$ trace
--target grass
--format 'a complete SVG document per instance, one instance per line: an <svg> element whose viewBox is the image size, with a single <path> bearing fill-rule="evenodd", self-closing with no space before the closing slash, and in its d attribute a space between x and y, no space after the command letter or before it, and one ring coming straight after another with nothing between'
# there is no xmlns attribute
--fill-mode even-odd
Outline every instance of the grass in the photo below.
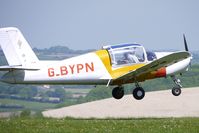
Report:
<svg viewBox="0 0 199 133"><path fill-rule="evenodd" d="M24 107L24 109L0 109L0 112L11 111L23 110L26 109L36 111L40 111L50 108L56 108L54 107L58 104L46 103L34 102L21 100L9 99L0 99L0 103L5 104L14 104L23 105Z"/></svg>
<svg viewBox="0 0 199 133"><path fill-rule="evenodd" d="M24 118L23 118L0 119L0 129L1 133L41 133L39 132L46 133L71 133L75 132L98 133L106 132L111 133L111 132L124 133L132 132L141 133L146 133L144 132L151 133L173 133L171 132L178 133L198 133L199 131L199 118L169 118L161 119L153 118L145 119L147 118L139 119L74 119L70 118L62 119L55 119L38 117L32 118L26 117Z"/></svg>

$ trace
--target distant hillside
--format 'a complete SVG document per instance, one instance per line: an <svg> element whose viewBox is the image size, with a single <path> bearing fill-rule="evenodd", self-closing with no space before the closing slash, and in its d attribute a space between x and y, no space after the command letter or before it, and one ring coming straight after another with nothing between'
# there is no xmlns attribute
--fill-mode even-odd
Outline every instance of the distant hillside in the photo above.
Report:
<svg viewBox="0 0 199 133"><path fill-rule="evenodd" d="M39 59L46 60L60 60L76 56L82 54L94 51L96 51L95 49L79 50L75 50L71 49L66 46L57 45L59 46L55 46L48 48L41 49L39 48L33 48L34 53L35 52ZM191 53L193 57L192 64L199 64L199 51L191 51ZM5 65L6 59L2 56L4 56L3 52L0 48L0 65ZM160 50L163 51L177 51L175 50ZM151 51L155 51L157 50L153 50Z"/></svg>
<svg viewBox="0 0 199 133"><path fill-rule="evenodd" d="M39 59L43 59L50 60L57 59L59 60L75 56L81 54L87 53L93 51L95 51L95 49L81 50L73 50L69 48L66 46L53 46L53 47L42 49L37 48L33 48L33 51L37 54Z"/></svg>

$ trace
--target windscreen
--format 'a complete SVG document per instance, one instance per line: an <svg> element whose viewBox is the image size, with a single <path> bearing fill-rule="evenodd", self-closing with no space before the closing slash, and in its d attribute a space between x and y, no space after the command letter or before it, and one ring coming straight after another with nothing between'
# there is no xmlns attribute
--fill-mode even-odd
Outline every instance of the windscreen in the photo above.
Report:
<svg viewBox="0 0 199 133"><path fill-rule="evenodd" d="M109 51L111 58L112 66L128 65L132 64L141 63L145 61L145 56L143 47L138 46L134 46L134 47L121 48L115 49L109 49Z"/></svg>

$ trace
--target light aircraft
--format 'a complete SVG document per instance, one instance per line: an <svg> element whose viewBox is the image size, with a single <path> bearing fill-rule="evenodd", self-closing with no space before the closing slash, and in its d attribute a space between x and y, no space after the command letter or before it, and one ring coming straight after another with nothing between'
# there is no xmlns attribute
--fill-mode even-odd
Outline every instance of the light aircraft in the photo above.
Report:
<svg viewBox="0 0 199 133"><path fill-rule="evenodd" d="M152 52L146 51L142 45L138 44L124 44L103 46L101 50L96 51L85 54L67 59L59 61L51 61L39 60L22 34L19 29L13 27L9 27L5 28L0 28L0 44L9 66L0 66L0 71L6 71L6 73L1 77L1 81L4 82L14 84L73 84L94 85L98 85L115 86L112 91L112 96L117 99L121 99L124 95L124 84L135 83L135 88L132 93L135 99L140 100L145 96L145 92L138 82L142 82L146 80L157 78L166 77L170 76L173 80L176 85L172 89L172 94L176 96L180 95L182 86L179 79L177 79L175 75L180 74L188 70L192 57L188 50L187 43L184 35L184 39L185 51L173 52Z"/></svg>

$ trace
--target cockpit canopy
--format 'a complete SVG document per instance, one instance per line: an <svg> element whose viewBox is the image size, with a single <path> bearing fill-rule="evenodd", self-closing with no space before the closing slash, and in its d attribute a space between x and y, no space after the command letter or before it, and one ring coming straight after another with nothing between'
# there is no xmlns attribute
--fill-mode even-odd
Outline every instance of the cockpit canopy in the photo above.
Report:
<svg viewBox="0 0 199 133"><path fill-rule="evenodd" d="M140 63L144 63L146 60L146 53L144 47L139 44L119 44L121 45L116 45L104 46L103 49L107 49L111 58L111 59L112 66L116 66L115 67L124 65L128 65Z"/></svg>

